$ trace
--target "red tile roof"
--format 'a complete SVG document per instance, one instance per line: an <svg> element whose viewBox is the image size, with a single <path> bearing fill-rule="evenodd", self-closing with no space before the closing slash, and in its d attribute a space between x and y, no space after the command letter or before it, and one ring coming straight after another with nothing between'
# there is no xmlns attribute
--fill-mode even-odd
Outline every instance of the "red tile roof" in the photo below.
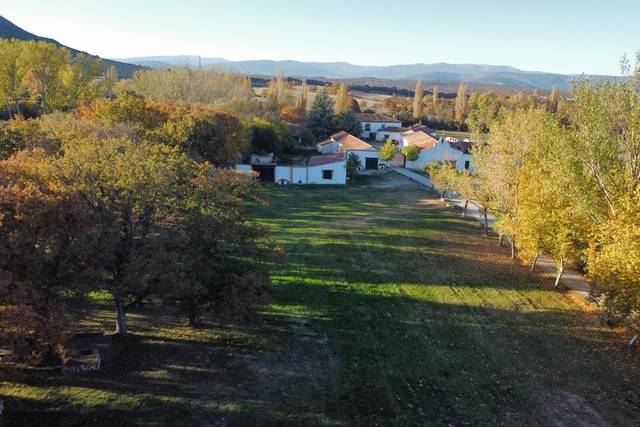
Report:
<svg viewBox="0 0 640 427"><path fill-rule="evenodd" d="M393 126L387 126L377 131L380 132L389 132L400 133L405 132L409 130L409 128Z"/></svg>
<svg viewBox="0 0 640 427"><path fill-rule="evenodd" d="M433 148L439 140L430 135L422 131L407 133L403 134L404 139L410 144L414 145L422 149Z"/></svg>
<svg viewBox="0 0 640 427"><path fill-rule="evenodd" d="M344 131L332 135L326 140L317 145L325 145L334 142L341 144L343 150L364 151L374 149L371 145L360 139Z"/></svg>
<svg viewBox="0 0 640 427"><path fill-rule="evenodd" d="M318 155L310 157L307 164L308 167L318 166L335 163L343 162L345 159L345 153L341 152L339 153L335 153L324 155Z"/></svg>

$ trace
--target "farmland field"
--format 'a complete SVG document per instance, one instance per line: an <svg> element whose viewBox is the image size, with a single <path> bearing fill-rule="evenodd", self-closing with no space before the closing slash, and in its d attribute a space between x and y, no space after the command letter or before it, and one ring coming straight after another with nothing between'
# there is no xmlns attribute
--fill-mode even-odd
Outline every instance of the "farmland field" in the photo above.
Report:
<svg viewBox="0 0 640 427"><path fill-rule="evenodd" d="M257 321L244 323L209 321L205 328L190 331L180 317L150 305L131 313L131 336L118 342L118 366L88 376L62 377L53 372L35 371L0 382L0 395L5 396L9 425L149 425L214 426L237 425L524 425L632 425L640 419L640 373L637 354L624 348L624 337L601 324L594 308L573 294L555 292L550 284L508 259L507 250L499 248L496 239L484 237L478 224L445 207L437 198L408 181L390 184L388 177L365 177L351 187L267 187L271 204L255 212L287 253L287 263L273 267L273 295ZM98 299L86 322L97 326L113 320L106 301Z"/></svg>

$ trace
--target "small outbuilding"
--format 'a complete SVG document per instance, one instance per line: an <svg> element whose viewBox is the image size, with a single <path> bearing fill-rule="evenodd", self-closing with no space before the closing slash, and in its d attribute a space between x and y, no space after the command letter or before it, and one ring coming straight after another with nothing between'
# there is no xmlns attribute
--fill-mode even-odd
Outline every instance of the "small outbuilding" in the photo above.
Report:
<svg viewBox="0 0 640 427"><path fill-rule="evenodd" d="M358 159L363 169L378 169L380 161L380 156L378 151L372 145L344 131L332 135L326 140L317 144L317 150L322 154L328 154L342 152L355 155Z"/></svg>

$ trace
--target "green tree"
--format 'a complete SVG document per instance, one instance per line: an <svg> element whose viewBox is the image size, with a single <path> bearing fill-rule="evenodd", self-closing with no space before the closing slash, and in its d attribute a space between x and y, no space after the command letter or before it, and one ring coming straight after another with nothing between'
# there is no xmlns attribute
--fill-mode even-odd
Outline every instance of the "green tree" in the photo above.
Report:
<svg viewBox="0 0 640 427"><path fill-rule="evenodd" d="M10 118L12 116L11 111L11 105L14 105L17 113L20 113L19 103L24 91L24 80L28 69L23 59L24 51L24 43L14 40L10 40L0 39L0 103L8 110Z"/></svg>
<svg viewBox="0 0 640 427"><path fill-rule="evenodd" d="M391 139L387 139L385 143L380 149L380 155L382 160L387 161L392 161L395 157L398 150L398 149L395 143Z"/></svg>
<svg viewBox="0 0 640 427"><path fill-rule="evenodd" d="M321 140L326 138L334 131L335 127L334 106L333 102L329 96L325 91L322 91L316 95L308 115L307 120L306 129L315 140Z"/></svg>
<svg viewBox="0 0 640 427"><path fill-rule="evenodd" d="M500 110L500 106L498 96L491 92L480 93L474 92L470 97L468 103L468 113L466 121L471 132L482 133L488 133L492 124L497 118Z"/></svg>
<svg viewBox="0 0 640 427"><path fill-rule="evenodd" d="M39 41L30 41L25 44L24 48L23 59L29 70L32 82L32 88L34 92L38 97L45 114L62 105L64 101L64 96L63 85L61 75L63 70L70 62L70 52L65 48L60 48L50 43Z"/></svg>
<svg viewBox="0 0 640 427"><path fill-rule="evenodd" d="M362 124L357 118L354 112L350 110L348 110L335 116L334 121L334 131L338 132L341 131L345 131L353 135L358 136L362 133Z"/></svg>
<svg viewBox="0 0 640 427"><path fill-rule="evenodd" d="M406 159L409 161L418 161L421 150L420 148L414 145L408 145L402 149L402 154L405 155Z"/></svg>
<svg viewBox="0 0 640 427"><path fill-rule="evenodd" d="M351 180L355 180L357 176L359 171L363 168L360 159L353 153L347 153L346 165L347 175Z"/></svg>
<svg viewBox="0 0 640 427"><path fill-rule="evenodd" d="M98 58L82 53L78 53L67 66L61 70L61 83L63 87L65 102L72 108L76 108L80 102L86 102L95 99L100 95L98 86L94 84L94 80L99 76L102 71L103 67L102 61Z"/></svg>
<svg viewBox="0 0 640 427"><path fill-rule="evenodd" d="M200 316L205 312L212 312L240 317L250 316L258 305L266 297L269 284L269 276L264 263L273 259L273 253L270 246L263 243L266 239L266 230L254 222L249 215L248 206L261 201L258 197L256 181L234 171L217 169L203 163L187 183L185 194L178 202L176 219L166 237L172 242L167 263L172 266L169 272L170 280L165 280L160 293L163 299L182 310L187 317L190 326L198 326Z"/></svg>

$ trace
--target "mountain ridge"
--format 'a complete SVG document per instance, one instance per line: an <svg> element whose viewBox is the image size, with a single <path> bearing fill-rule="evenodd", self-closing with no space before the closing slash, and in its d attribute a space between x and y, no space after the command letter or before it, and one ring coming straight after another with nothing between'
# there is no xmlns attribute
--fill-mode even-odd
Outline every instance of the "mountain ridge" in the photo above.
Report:
<svg viewBox="0 0 640 427"><path fill-rule="evenodd" d="M563 90L569 90L572 80L582 75L569 75L540 71L521 70L509 65L433 63L400 64L387 66L377 66L357 65L342 61L330 62L310 62L291 60L258 60L230 61L223 58L211 58L192 56L163 56L155 57L124 58L120 60L156 68L167 68L179 66L197 66L201 59L202 66L209 68L214 67L251 75L270 76L282 73L289 77L299 78L352 79L416 80L420 79L426 82L434 81L463 82L529 89L550 90L554 85ZM618 76L583 75L599 80L605 79L618 80ZM188 57L196 59L189 62L175 60ZM155 61L159 58L163 61Z"/></svg>

